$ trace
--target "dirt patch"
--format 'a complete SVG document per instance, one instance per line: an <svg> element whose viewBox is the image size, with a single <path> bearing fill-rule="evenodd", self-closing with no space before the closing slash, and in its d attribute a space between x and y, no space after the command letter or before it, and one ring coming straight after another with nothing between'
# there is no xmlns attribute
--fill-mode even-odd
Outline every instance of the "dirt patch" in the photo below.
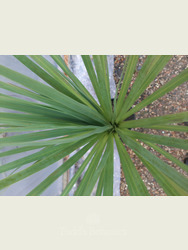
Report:
<svg viewBox="0 0 188 250"><path fill-rule="evenodd" d="M165 95L135 114L137 119L160 116L163 115L186 111L188 106L188 83L186 82L172 91ZM181 72L184 69L188 68L188 56L184 56L173 56L172 58L162 71L150 85L146 90L134 104L135 105L137 104L155 91ZM131 149L128 149L130 156L146 186L148 190L152 196L164 196L166 195L162 188L158 184L150 173L147 169L138 158ZM187 138L187 134L183 132L166 131L147 129L139 128L133 130L145 133L176 137L177 138ZM121 76L122 70L127 56L122 55L118 55L114 57L114 76L116 84L118 83ZM186 151L181 149L166 147L168 146L160 146L164 149L178 159L183 162L186 156ZM143 146L180 172L184 175L188 176L186 172L181 169L163 156L158 153L147 146L143 144ZM147 56L140 56L138 61L137 68L132 79L130 87L128 91L129 92L133 83L141 68ZM122 196L127 196L129 194L124 176L121 170L121 179L120 192ZM187 126L187 123L179 124Z"/></svg>

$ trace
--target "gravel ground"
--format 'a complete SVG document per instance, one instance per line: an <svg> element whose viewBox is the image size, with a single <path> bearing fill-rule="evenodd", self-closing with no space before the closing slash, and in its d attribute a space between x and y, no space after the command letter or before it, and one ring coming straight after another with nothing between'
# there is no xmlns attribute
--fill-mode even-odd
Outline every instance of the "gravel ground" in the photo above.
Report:
<svg viewBox="0 0 188 250"><path fill-rule="evenodd" d="M188 83L186 82L169 93L159 99L145 108L135 114L137 119L159 116L169 114L186 111L188 107ZM178 74L184 69L188 68L188 56L184 56L173 56L172 58L163 70L150 85L142 95L136 102L136 104L143 100L147 96L151 94L156 90ZM148 190L152 196L164 196L166 195L162 188L158 184L153 177L146 168L137 157L131 150L127 148L128 151L136 167ZM136 128L135 131L151 134L155 134L174 137L179 138L187 138L187 134L182 132L165 131L139 128ZM117 84L120 78L126 57L122 55L117 55L114 59L114 76L116 84ZM186 151L181 149L174 148L170 148L166 146L160 146L181 161L185 161L184 160L186 156ZM147 146L143 144L143 146L180 172L184 175L187 176L186 172L181 169L163 156L158 153ZM122 170L121 173L121 181L120 192L123 197L129 195L126 183ZM146 56L140 56L137 68L132 79L131 86L134 82L134 81L146 58ZM178 125L188 125L184 123ZM130 91L131 85L128 91Z"/></svg>

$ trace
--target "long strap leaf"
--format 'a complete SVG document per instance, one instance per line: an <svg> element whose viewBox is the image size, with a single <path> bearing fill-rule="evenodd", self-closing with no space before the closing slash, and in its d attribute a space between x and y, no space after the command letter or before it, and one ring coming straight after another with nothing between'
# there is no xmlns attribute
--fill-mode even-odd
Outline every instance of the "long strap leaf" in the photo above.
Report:
<svg viewBox="0 0 188 250"><path fill-rule="evenodd" d="M83 195L85 190L86 190L87 185L89 184L96 169L102 155L106 142L108 137L107 136L103 136L105 137L101 138L100 143L98 146L98 149L92 160L89 165L87 170L79 186L75 192L74 196L81 196Z"/></svg>
<svg viewBox="0 0 188 250"><path fill-rule="evenodd" d="M139 56L135 55L131 55L133 56L129 56L128 63L127 65L125 74L122 85L117 102L117 113L119 113L124 101L125 97L127 93L127 91L130 85L132 77L136 68L136 67L138 60Z"/></svg>
<svg viewBox="0 0 188 250"><path fill-rule="evenodd" d="M130 128L143 127L148 126L146 127L161 125L161 126L166 124L175 123L179 123L188 121L188 112L186 111L187 112L183 112L172 114L156 117L147 118L136 120L127 121L123 122L119 125L119 128Z"/></svg>
<svg viewBox="0 0 188 250"><path fill-rule="evenodd" d="M188 179L184 176L178 172L170 166L157 157L153 154L147 150L137 142L129 137L124 135L121 130L119 133L121 137L128 147L130 147L134 152L139 154L155 168L162 172L164 174L174 182L188 194Z"/></svg>
<svg viewBox="0 0 188 250"><path fill-rule="evenodd" d="M85 146L78 152L73 156L70 158L58 168L43 181L27 195L31 196L35 196L39 195L47 188L56 180L64 173L74 164L92 147L95 142L95 141L96 140L92 141Z"/></svg>
<svg viewBox="0 0 188 250"><path fill-rule="evenodd" d="M176 131L181 132L188 132L188 128L187 126L183 126L177 125L178 126L174 125L155 125L157 126L153 125L154 126L150 125L152 126L148 125L144 125L144 128L148 128L152 129L161 130Z"/></svg>
<svg viewBox="0 0 188 250"><path fill-rule="evenodd" d="M66 121L61 118L63 117L50 117L50 120L49 118L46 113L47 112L41 112L38 114L24 114L16 113L0 112L0 122L1 124L5 124L7 123L12 126L31 126L33 123L34 120L36 125L55 125L60 126L79 125L83 125L86 123L76 120L73 122ZM37 109L41 109L37 106Z"/></svg>
<svg viewBox="0 0 188 250"><path fill-rule="evenodd" d="M1 74L6 77L21 84L26 87L36 92L36 90L39 94L44 95L54 100L54 99L58 102L59 102L67 108L72 110L81 114L84 114L88 116L93 119L97 119L99 121L104 121L101 123L106 124L105 120L102 115L95 110L94 110L78 102L63 94L58 91L39 82L33 79L23 75L15 71L9 69L1 65L0 66L0 74Z"/></svg>
<svg viewBox="0 0 188 250"><path fill-rule="evenodd" d="M29 167L20 171L19 172L9 176L0 181L0 190L29 176L47 167L63 158L67 155L74 151L76 149L81 146L87 142L87 139L83 140L79 140L81 141L77 142L63 150L61 146L54 146L54 152L49 154L48 156L41 160L35 163ZM95 140L97 139L92 139Z"/></svg>
<svg viewBox="0 0 188 250"><path fill-rule="evenodd" d="M103 56L94 55L93 58L97 75L101 93L101 98L102 96L101 102L103 109L108 119L108 121L111 121L112 119L112 107L110 95L109 86L109 78L108 71L107 58Z"/></svg>
<svg viewBox="0 0 188 250"><path fill-rule="evenodd" d="M66 64L63 59L60 55L51 55L51 56L53 59L65 73L69 76L72 81L71 84L74 84L75 89L90 103L94 106L96 110L100 111L100 107L99 106L93 97L84 86L80 81L71 71Z"/></svg>
<svg viewBox="0 0 188 250"><path fill-rule="evenodd" d="M96 196L101 196L103 192L104 180L105 170L104 168L100 176L98 183L96 192Z"/></svg>
<svg viewBox="0 0 188 250"><path fill-rule="evenodd" d="M37 149L42 148L41 146L38 146L34 147L22 147L9 150L5 151L0 153L0 157L10 156L11 155L18 154L24 152L31 151Z"/></svg>
<svg viewBox="0 0 188 250"><path fill-rule="evenodd" d="M55 129L45 131L35 132L30 133L21 135L17 135L1 138L0 139L0 144L3 145L11 145L11 143L18 143L27 141L28 142L33 141L37 141L39 140L52 138L59 137L63 138L63 136L72 135L85 132L92 132L92 130L85 127L80 128L76 127L69 127L65 128Z"/></svg>
<svg viewBox="0 0 188 250"><path fill-rule="evenodd" d="M110 127L108 126L106 127L101 127L92 131L93 132L88 131L86 132L82 132L76 133L73 135L67 136L62 138L40 141L25 141L17 142L19 141L13 142L3 143L3 145L0 145L0 148L4 147L5 145L8 146L41 146L54 145L65 144L78 141L80 140L94 136L95 136L109 130Z"/></svg>
<svg viewBox="0 0 188 250"><path fill-rule="evenodd" d="M42 67L48 72L52 75L53 79L54 78L64 86L68 91L68 92L73 94L80 99L83 103L87 105L91 108L93 108L93 107L83 96L78 93L76 89L73 88L65 78L64 74L60 71L53 65L47 60L42 56L40 55L31 55L30 57Z"/></svg>
<svg viewBox="0 0 188 250"><path fill-rule="evenodd" d="M124 136L127 136L136 139L144 140L149 142L153 142L158 144L165 145L170 147L174 147L183 149L187 150L188 148L188 140L175 138L174 137L160 136L161 135L146 134L134 131L126 130L128 129L121 130L117 129L118 133L123 133Z"/></svg>
<svg viewBox="0 0 188 250"><path fill-rule="evenodd" d="M106 147L107 155L107 160L104 159L104 163L102 163L102 160L100 165L97 169L97 170L100 174L100 175L102 174L102 170L105 169L104 181L104 185L103 196L113 196L113 182L114 164L114 143L113 134L110 134L108 141L107 148ZM105 157L104 155L103 157Z"/></svg>
<svg viewBox="0 0 188 250"><path fill-rule="evenodd" d="M54 88L59 91L78 101L83 103L77 96L70 91L71 90L67 88L68 82L65 78L66 77L62 75L62 77L65 83L63 84L59 81L54 78L44 70L26 56L24 55L15 55L14 57L17 59L33 72L37 75L47 83Z"/></svg>
<svg viewBox="0 0 188 250"><path fill-rule="evenodd" d="M69 193L73 186L79 178L90 161L96 152L98 148L98 141L91 151L87 157L79 168L70 181L65 188L61 194L61 196L65 196ZM99 141L100 143L100 140Z"/></svg>
<svg viewBox="0 0 188 250"><path fill-rule="evenodd" d="M120 113L119 114L117 118L117 122L118 122L125 119L125 114L138 98L145 90L148 86L155 78L157 76L167 63L170 60L171 56L148 56L141 70L140 71L138 76L134 83L130 92L124 103Z"/></svg>
<svg viewBox="0 0 188 250"><path fill-rule="evenodd" d="M104 191L103 195L108 196L112 196L113 194L113 136L114 135L110 134L108 139L105 151L102 157L100 162L92 176L88 182L84 189L83 195L87 196L90 195L95 185L103 170L104 168L105 170L105 178L106 180L104 186Z"/></svg>
<svg viewBox="0 0 188 250"><path fill-rule="evenodd" d="M121 164L126 181L128 185L128 188L130 195L137 196L148 196L149 194L145 185L135 167L129 155L121 141L117 134L115 134L115 139L118 151L120 156Z"/></svg>
<svg viewBox="0 0 188 250"><path fill-rule="evenodd" d="M82 59L86 68L87 71L92 84L98 99L101 105L102 105L103 101L102 103L102 97L101 95L99 83L93 66L91 59L89 55L82 55Z"/></svg>
<svg viewBox="0 0 188 250"><path fill-rule="evenodd" d="M174 78L164 85L159 89L157 90L152 94L138 104L133 108L123 115L123 120L130 116L131 115L139 111L151 103L163 96L177 87L187 81L188 81L188 69L183 70L178 76L174 77Z"/></svg>
<svg viewBox="0 0 188 250"><path fill-rule="evenodd" d="M187 195L187 192L185 191L163 173L158 169L157 169L154 167L139 154L137 152L136 155L140 158L143 163L147 168L155 179L156 179L157 183L161 186L166 194L170 196L183 196Z"/></svg>
<svg viewBox="0 0 188 250"><path fill-rule="evenodd" d="M157 151L163 155L168 159L170 160L178 166L184 170L188 173L188 165L187 165L182 162L166 151L164 150L160 147L152 143L148 142L143 141L145 142L143 143L145 143Z"/></svg>

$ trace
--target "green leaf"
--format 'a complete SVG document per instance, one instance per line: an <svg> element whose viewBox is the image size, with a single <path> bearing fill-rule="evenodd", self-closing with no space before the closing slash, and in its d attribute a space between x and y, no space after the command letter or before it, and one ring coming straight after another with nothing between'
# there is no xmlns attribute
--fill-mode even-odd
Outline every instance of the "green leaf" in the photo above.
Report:
<svg viewBox="0 0 188 250"><path fill-rule="evenodd" d="M187 192L186 192L173 181L165 175L160 171L154 167L147 161L143 159L141 155L137 154L137 155L150 172L154 178L155 178L158 183L163 189L167 195L174 196L183 196L187 195Z"/></svg>
<svg viewBox="0 0 188 250"><path fill-rule="evenodd" d="M28 68L42 79L51 86L57 90L80 102L80 99L75 96L71 91L66 88L66 86L65 86L55 79L49 74L40 67L26 56L22 55L14 55L15 59L16 58ZM68 83L67 82L66 78L62 76L62 77L66 83Z"/></svg>
<svg viewBox="0 0 188 250"><path fill-rule="evenodd" d="M31 196L36 196L41 194L47 188L56 180L64 173L74 164L92 147L96 140L93 140L85 146L78 152L73 156L70 158L57 169L52 173L43 181L27 195Z"/></svg>
<svg viewBox="0 0 188 250"><path fill-rule="evenodd" d="M111 133L110 135L108 138L108 139L105 151L93 175L87 183L84 190L83 195L86 196L90 195L95 185L103 170L104 168L105 170L105 176L104 191L103 195L108 196L113 196L113 136Z"/></svg>
<svg viewBox="0 0 188 250"><path fill-rule="evenodd" d="M119 128L134 128L138 127L153 126L161 125L161 126L166 124L175 123L185 122L188 121L188 112L181 112L179 113L172 114L156 117L146 118L137 120L133 120L122 122L119 126Z"/></svg>
<svg viewBox="0 0 188 250"><path fill-rule="evenodd" d="M187 171L188 174L188 165L185 164L179 160L169 153L164 150L160 147L152 143L146 142L144 140L144 144L145 143L157 151L163 155L168 159L170 160L178 166L184 170Z"/></svg>
<svg viewBox="0 0 188 250"><path fill-rule="evenodd" d="M134 83L128 96L126 96L138 61L138 56L129 56L116 90L113 110L111 100L107 56L101 55L93 55L94 64L89 56L82 56L84 63L100 104L96 101L80 81L67 66L61 56L51 56L61 69L58 69L42 56L33 55L29 57L20 55L15 57L42 79L45 83L38 81L0 65L0 74L16 83L10 84L0 80L0 88L16 93L17 98L0 93L0 107L4 108L0 115L0 133L15 132L13 133L28 132L23 134L0 138L0 149L7 147L5 152L0 152L0 158L27 152L31 154L0 166L0 173L6 174L11 171L10 175L0 180L0 190L5 188L32 175L58 161L77 149L82 148L29 193L28 195L39 195L72 166L92 147L91 151L61 194L67 195L86 168L86 171L74 195L90 195L97 184L96 196L108 196L113 195L113 167L114 136L116 142L124 174L127 182L130 195L149 195L147 190L122 141L135 152L151 173L167 195L188 195L188 179L184 176L140 145L137 141L142 141L188 172L187 166L155 144L159 144L188 150L187 140L178 138L147 134L128 130L128 128L134 128L138 127L186 132L188 131L186 126L173 125L177 123L188 122L188 112L130 121L122 121L178 86L188 80L188 68L178 75L150 96L130 110L130 108L163 68L172 56L148 56ZM125 73L118 101L118 92L124 73ZM8 148L12 146L20 147L15 149ZM23 95L28 101L21 99ZM30 98L38 103L31 102Z"/></svg>
<svg viewBox="0 0 188 250"><path fill-rule="evenodd" d="M149 194L145 185L136 169L136 168L132 162L131 158L130 157L120 139L117 134L115 134L115 138L117 147L119 154L121 162L122 169L127 183L128 184L128 188L130 195L137 196L148 196Z"/></svg>
<svg viewBox="0 0 188 250"><path fill-rule="evenodd" d="M149 85L156 77L164 67L167 63L170 60L171 56L148 56L135 81L129 94L124 103L120 113L119 114L116 121L117 122L124 120L126 115L126 111L131 107L138 98L145 90Z"/></svg>
<svg viewBox="0 0 188 250"><path fill-rule="evenodd" d="M185 82L188 81L188 69L183 70L178 76L174 77L174 78L164 85L159 89L149 96L126 113L125 114L123 118L124 119L125 119L131 115L139 111L156 100L163 96Z"/></svg>
<svg viewBox="0 0 188 250"><path fill-rule="evenodd" d="M154 167L160 171L174 182L182 189L186 192L188 193L188 179L177 171L150 152L143 147L137 142L129 137L124 135L125 134L121 131L119 131L119 133L121 137L128 147L129 147L136 153L142 156L142 158L148 162Z"/></svg>
<svg viewBox="0 0 188 250"><path fill-rule="evenodd" d="M102 195L104 182L105 169L103 169L102 173L101 173L97 187L96 196L101 196Z"/></svg>
<svg viewBox="0 0 188 250"><path fill-rule="evenodd" d="M45 157L49 155L51 152L55 152L53 146L50 146L43 149L38 152L32 154L28 156L23 157L19 159L6 164L0 166L0 173L2 173L16 168L17 169L24 165L25 165L32 162L40 160ZM66 148L67 146L67 145L63 147ZM62 146L61 147L63 150Z"/></svg>
<svg viewBox="0 0 188 250"><path fill-rule="evenodd" d="M0 123L5 125L2 125L4 128L6 124L7 122L11 127L18 126L31 126L33 125L33 121L35 121L35 125L42 126L46 125L47 126L57 126L57 128L61 126L76 125L81 125L85 124L84 122L76 120L73 122L75 123L66 121L61 118L57 117L49 117L46 115L45 117L45 113L33 114L28 114L10 113L0 112Z"/></svg>
<svg viewBox="0 0 188 250"><path fill-rule="evenodd" d="M14 127L8 128L10 127L3 128L1 129L0 127L0 133L11 132L24 132L28 131L32 132L38 130L47 130L49 131L53 129L68 129L69 133L71 129L72 133L80 131L81 132L90 130L91 132L94 128L95 129L99 128L99 126L86 125L84 126L77 124L75 127L75 124L67 124L63 125L51 124L37 124L39 125L34 125L18 127Z"/></svg>
<svg viewBox="0 0 188 250"><path fill-rule="evenodd" d="M0 82L0 87L4 89L6 89L15 93L17 93L22 95L27 96L34 99L49 105L56 110L61 113L62 113L61 116L67 118L65 119L75 120L75 118L79 120L85 120L86 122L86 117L81 114L81 115L77 112L72 110L68 110L67 107L66 107L60 103L56 102L56 101L45 97L34 93L25 89L15 86L14 85L2 82ZM9 97L10 96L2 95L5 97ZM87 119L87 122L89 122L89 119ZM15 99L12 100L15 101Z"/></svg>
<svg viewBox="0 0 188 250"><path fill-rule="evenodd" d="M76 112L83 116L83 115L93 119L98 122L102 121L102 124L106 124L106 122L102 115L97 112L97 111L90 108L89 107L82 104L63 94L56 90L30 78L7 68L1 65L0 66L0 74L12 80L17 82L30 89L36 91L40 94L52 99L52 100L56 99L55 100L63 105L69 110L75 111ZM0 103L0 106L4 107L3 104Z"/></svg>
<svg viewBox="0 0 188 250"><path fill-rule="evenodd" d="M111 121L112 117L112 107L110 95L109 86L109 78L108 71L107 58L103 56L93 55L93 58L97 75L101 93L102 100L101 98L101 103L103 110L105 113L108 119L108 121ZM108 76L108 81L107 79Z"/></svg>
<svg viewBox="0 0 188 250"><path fill-rule="evenodd" d="M128 63L127 65L125 74L122 85L117 102L117 113L119 113L121 109L126 95L134 73L136 69L137 61L138 63L139 56L135 55L131 55L133 56L129 56Z"/></svg>
<svg viewBox="0 0 188 250"><path fill-rule="evenodd" d="M98 142L93 148L87 157L79 168L70 181L65 188L61 194L61 196L65 196L69 193L73 186L79 178L90 161L96 152L98 148Z"/></svg>
<svg viewBox="0 0 188 250"><path fill-rule="evenodd" d="M186 126L182 126L178 125L179 126L169 125L158 125L154 126L156 125L149 126L151 125L146 126L148 125L144 125L144 128L148 128L152 129L161 130L176 131L181 132L188 132L188 128Z"/></svg>
<svg viewBox="0 0 188 250"><path fill-rule="evenodd" d="M64 88L67 89L69 93L74 94L74 96L75 96L85 104L91 107L92 109L92 106L83 96L78 93L76 89L75 89L69 84L70 82L66 80L65 76L53 65L50 62L40 55L31 55L30 57L35 61L49 73L55 79L60 83L61 83Z"/></svg>
<svg viewBox="0 0 188 250"><path fill-rule="evenodd" d="M188 148L188 140L175 138L174 137L170 137L157 135L149 134L145 134L138 132L134 131L130 131L124 128L125 129L121 130L117 129L118 133L121 132L123 132L124 135L136 139L144 140L149 142L153 142L158 144L165 145L170 147L174 147L187 150Z"/></svg>
<svg viewBox="0 0 188 250"><path fill-rule="evenodd" d="M108 138L107 134L106 136L105 136L101 139L99 144L98 145L98 149L92 160L89 165L87 170L79 186L75 192L74 196L80 196L84 195L84 190L85 192L86 188L90 182L95 171L102 155L106 142Z"/></svg>
<svg viewBox="0 0 188 250"><path fill-rule="evenodd" d="M86 68L88 74L94 89L98 99L101 105L102 105L103 101L102 103L102 97L101 95L99 83L93 67L91 59L89 55L82 55L82 59Z"/></svg>
<svg viewBox="0 0 188 250"><path fill-rule="evenodd" d="M82 106L85 111L85 113L81 114L82 111L75 110L77 109L72 110L68 108L60 108L63 110L57 110L52 108L48 106L38 104L16 98L3 95L1 96L0 105L1 107L20 111L30 113L43 115L44 114L47 116L54 118L57 118L71 122L78 120L82 121L89 124L97 125L106 124L105 120L96 117L100 114L87 110L85 110L86 106ZM92 115L93 112L93 117Z"/></svg>
<svg viewBox="0 0 188 250"><path fill-rule="evenodd" d="M107 158L105 162L100 164L101 165L96 171L96 172L100 170L100 174L101 174L104 167L105 171L104 180L104 185L103 196L113 196L113 182L114 164L114 143L113 136L112 133L109 137L107 146L106 150ZM105 155L102 157L105 158Z"/></svg>
<svg viewBox="0 0 188 250"><path fill-rule="evenodd" d="M99 111L100 111L100 107L99 106L95 100L92 96L84 86L79 80L70 70L67 66L65 62L64 61L61 56L57 55L51 55L51 56L53 59L65 73L69 76L72 81L70 81L67 77L67 81L68 79L71 85L72 84L79 93L87 100Z"/></svg>
<svg viewBox="0 0 188 250"><path fill-rule="evenodd" d="M105 126L107 127L101 127L92 131L93 132L80 132L76 134L68 136L61 138L42 141L37 141L36 139L32 141L23 140L21 141L14 141L10 142L10 141L6 143L6 141L2 144L5 146L20 146L18 145L25 146L43 146L52 145L67 144L67 143L79 141L79 140L87 138L91 136L95 136L96 134L100 134L108 130L109 130L110 126ZM8 140L8 138L2 138L1 140L5 139ZM0 148L4 147L1 144Z"/></svg>
<svg viewBox="0 0 188 250"><path fill-rule="evenodd" d="M88 132L92 132L92 130L91 129L87 129L86 125L85 127L77 128L79 127L67 127L56 129L44 131L36 132L20 135L11 136L2 138L0 138L0 144L5 146L10 145L13 143L15 145L16 143L25 142L36 141L50 138L59 137L63 138L62 136L72 135L82 133L87 131Z"/></svg>
<svg viewBox="0 0 188 250"><path fill-rule="evenodd" d="M20 153L29 151L41 148L41 146L32 147L32 146L30 147L22 147L9 150L0 153L0 157L10 156L11 155L18 154Z"/></svg>
<svg viewBox="0 0 188 250"><path fill-rule="evenodd" d="M48 156L40 160L33 164L29 167L20 171L19 172L7 177L2 180L0 180L0 190L17 182L47 167L63 158L72 152L79 147L83 145L87 142L87 139L83 140L81 140L68 147L64 148L64 145L54 146L53 149L53 153L51 148L50 150L49 148L49 152ZM95 140L97 139L92 139Z"/></svg>

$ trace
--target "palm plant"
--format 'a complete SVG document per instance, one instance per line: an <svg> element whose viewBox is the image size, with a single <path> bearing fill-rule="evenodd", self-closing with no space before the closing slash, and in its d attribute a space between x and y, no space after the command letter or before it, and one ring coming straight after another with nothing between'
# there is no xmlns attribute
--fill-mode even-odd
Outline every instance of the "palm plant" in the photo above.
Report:
<svg viewBox="0 0 188 250"><path fill-rule="evenodd" d="M93 55L93 63L90 56L86 55L81 56L98 99L98 103L70 70L61 56L53 55L52 58L63 71L59 70L42 56L16 56L14 56L48 84L44 84L3 66L0 66L0 74L5 77L19 84L19 86L5 82L0 81L0 87L18 94L29 97L41 103L36 103L0 94L0 107L11 110L16 110L17 114L10 111L0 113L0 133L25 131L30 133L0 138L0 148L14 146L20 147L0 153L0 157L13 155L35 149L40 150L30 155L0 166L0 173L11 170L16 171L0 181L0 189L3 189L53 164L77 149L82 148L66 161L27 195L39 195L70 168L89 150L89 154L60 195L67 195L79 178L85 169L87 169L75 193L78 197L90 195L97 182L96 196L104 195L109 196L113 195L113 162L114 140L116 144L121 162L122 169L127 183L130 195L137 196L147 196L149 193L126 149L128 147L133 150L163 189L167 195L188 195L188 179L183 175L142 146L139 142L143 142L188 172L188 166L177 159L156 144L188 150L188 140L171 137L147 134L129 130L137 127L161 130L179 131L188 132L187 127L173 124L188 121L188 112L184 112L157 117L134 120L125 120L129 117L188 80L188 68L131 109L134 103L170 60L171 56L148 56L135 81L128 96L127 93L139 56L129 56L124 68L121 80L119 81L113 105L111 101L107 60L106 56ZM28 167L19 171L19 168L28 163L33 163ZM123 82L119 93L120 82Z"/></svg>

